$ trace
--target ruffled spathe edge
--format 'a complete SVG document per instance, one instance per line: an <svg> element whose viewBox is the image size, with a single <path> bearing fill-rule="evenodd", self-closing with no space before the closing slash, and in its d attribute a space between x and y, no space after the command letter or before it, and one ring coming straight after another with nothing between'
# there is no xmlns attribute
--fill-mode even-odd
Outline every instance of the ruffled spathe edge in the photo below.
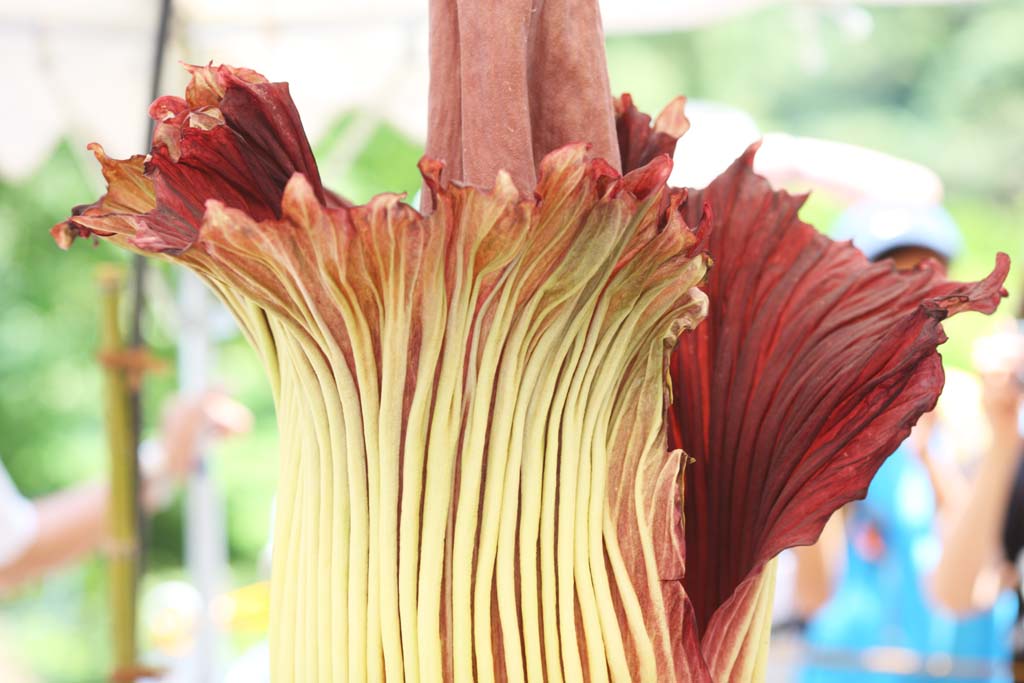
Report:
<svg viewBox="0 0 1024 683"><path fill-rule="evenodd" d="M77 237L114 237L119 244L136 250L177 255L190 248L198 238L207 199L215 199L261 220L280 217L280 204L285 185L296 172L306 177L318 199L329 206L347 205L346 201L323 189L312 153L286 83L271 83L252 70L223 66L185 66L192 76L184 97L162 96L150 106L150 115L156 123L150 154L122 161L109 158L97 143L89 146L102 165L109 191L95 203L74 208L73 216L50 231L59 245L66 248Z"/></svg>
<svg viewBox="0 0 1024 683"><path fill-rule="evenodd" d="M743 680L760 656L757 631L766 628L762 612L771 607L764 597L772 579L764 567L783 549L815 542L829 516L847 502L863 497L876 470L906 437L919 417L933 408L944 382L937 346L946 340L940 321L962 311L993 312L1002 297L1010 260L999 253L993 272L980 282L952 283L929 261L910 271L897 271L889 260L871 264L851 244L834 242L797 218L803 198L775 191L751 170L756 144L705 190L691 193L691 200L710 203L716 209L708 249L715 262L705 286L711 303L706 323L681 339L671 361L674 398L670 419L669 445L682 448L693 458L685 477L686 553L691 558L684 583L693 604L705 657L715 680Z"/></svg>

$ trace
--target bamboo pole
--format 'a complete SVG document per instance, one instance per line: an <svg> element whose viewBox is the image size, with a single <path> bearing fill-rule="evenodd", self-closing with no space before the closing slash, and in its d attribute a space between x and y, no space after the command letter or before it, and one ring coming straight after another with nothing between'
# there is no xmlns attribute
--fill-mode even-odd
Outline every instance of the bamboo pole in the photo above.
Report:
<svg viewBox="0 0 1024 683"><path fill-rule="evenodd" d="M102 310L101 360L104 367L105 385L105 417L109 456L110 483L108 569L115 672L133 671L137 666L136 607L138 583L138 552L139 544L136 514L138 493L137 462L131 445L133 440L130 410L130 391L128 370L122 361L124 350L119 321L119 306L123 275L119 268L108 266L98 273Z"/></svg>

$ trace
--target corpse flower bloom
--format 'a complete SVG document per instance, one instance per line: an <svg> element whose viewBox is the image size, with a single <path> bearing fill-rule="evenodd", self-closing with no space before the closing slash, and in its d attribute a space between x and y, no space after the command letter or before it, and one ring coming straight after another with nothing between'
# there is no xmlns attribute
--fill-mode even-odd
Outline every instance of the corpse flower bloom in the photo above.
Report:
<svg viewBox="0 0 1024 683"><path fill-rule="evenodd" d="M666 355L680 333L702 320L708 300L695 286L705 277L704 215L692 227L681 219L685 192L664 186L672 164L664 157L624 176L577 144L560 147L541 160L533 196L524 199L507 173L498 172L489 191L445 182L436 160L420 164L435 209L425 217L393 195L380 195L364 206L346 206L321 188L284 86L266 83L250 72L223 67L194 67L185 100L161 98L152 110L159 123L149 159L111 160L94 147L110 186L106 196L54 229L59 241L90 234L185 264L200 274L232 309L267 366L277 402L283 448L272 587L273 672L278 681L421 679L590 678L611 668L621 680L637 670L656 678L673 667L673 615L682 587L661 578L681 575L671 548L681 545L676 486L681 454L665 454L663 425Z"/></svg>
<svg viewBox="0 0 1024 683"><path fill-rule="evenodd" d="M865 264L848 245L835 245L794 220L797 201L770 191L743 160L702 194L667 187L671 149L687 126L680 98L651 123L626 97L614 102L608 92L596 5L577 0L531 12L530 3L510 2L487 10L453 1L432 3L432 85L429 154L421 163L429 211L421 213L388 193L356 207L324 189L287 89L243 68L193 66L185 98L160 98L150 110L157 122L151 154L117 162L93 147L108 182L108 194L53 229L59 244L90 235L183 264L198 273L232 310L266 366L277 407L283 449L272 577L271 664L274 681L604 681L756 680L763 662L770 560L783 546L812 541L826 515L860 491L889 448L936 396L942 382L934 347L941 339L940 318L961 309L994 307L1007 264L977 285L952 285L925 270L906 276Z"/></svg>

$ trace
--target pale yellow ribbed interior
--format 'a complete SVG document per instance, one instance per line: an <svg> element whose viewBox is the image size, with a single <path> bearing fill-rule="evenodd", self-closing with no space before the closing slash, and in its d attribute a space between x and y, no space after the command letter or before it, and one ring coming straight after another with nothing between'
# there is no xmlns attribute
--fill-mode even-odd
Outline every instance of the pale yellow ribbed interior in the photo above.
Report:
<svg viewBox="0 0 1024 683"><path fill-rule="evenodd" d="M458 229L437 217L429 229L453 231L445 247L411 271L403 266L403 227L391 225L393 245L362 256L379 259L380 280L350 279L347 268L325 257L314 276L292 262L280 266L282 286L293 299L288 316L260 306L214 264L203 266L208 280L233 310L268 367L277 403L282 449L272 574L271 661L275 683L390 681L656 681L672 675L671 637L655 558L653 476L679 460L664 450L665 355L676 335L703 318L707 300L694 288L704 274L705 261L680 259L685 237L653 232L651 207L609 202L574 226L536 226L556 216L526 214L523 229L549 236L551 253L528 239L510 244L494 269L480 263L485 228ZM526 283L546 267L543 283L530 294ZM324 314L328 309L343 322L332 327Z"/></svg>

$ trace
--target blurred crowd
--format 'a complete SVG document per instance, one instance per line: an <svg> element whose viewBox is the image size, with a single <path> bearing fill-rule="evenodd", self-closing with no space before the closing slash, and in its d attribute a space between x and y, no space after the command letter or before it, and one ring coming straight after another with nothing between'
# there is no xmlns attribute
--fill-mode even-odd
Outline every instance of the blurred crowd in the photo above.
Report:
<svg viewBox="0 0 1024 683"><path fill-rule="evenodd" d="M957 681L1014 681L1014 649L1020 657L1020 563L1024 556L1024 443L1021 437L1021 400L1024 393L1024 338L1015 325L976 342L973 373L947 371L947 386L936 410L924 416L876 474L864 499L848 505L833 516L816 545L792 550L780 558L782 569L775 614L777 640L798 645L788 650L795 655L778 679L820 683L952 680ZM944 273L962 249L963 240L951 216L937 204L862 201L845 210L832 232L836 239L850 239L872 261L890 260L896 269L931 268Z"/></svg>

